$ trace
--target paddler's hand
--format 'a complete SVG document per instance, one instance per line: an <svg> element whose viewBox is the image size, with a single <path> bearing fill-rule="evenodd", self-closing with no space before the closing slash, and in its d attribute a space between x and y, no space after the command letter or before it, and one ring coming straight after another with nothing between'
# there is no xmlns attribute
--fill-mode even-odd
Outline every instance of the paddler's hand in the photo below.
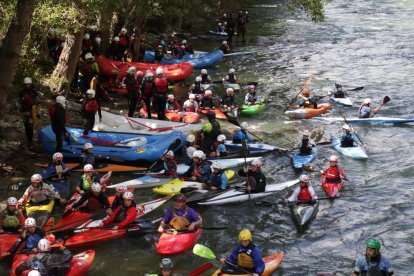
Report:
<svg viewBox="0 0 414 276"><path fill-rule="evenodd" d="M69 132L65 132L65 136L67 139L70 135Z"/></svg>
<svg viewBox="0 0 414 276"><path fill-rule="evenodd" d="M159 233L163 233L164 232L164 228L160 225L158 229L158 231Z"/></svg>
<svg viewBox="0 0 414 276"><path fill-rule="evenodd" d="M64 210L65 210L65 212L71 211L73 208L71 205L67 205L69 206L66 206Z"/></svg>
<svg viewBox="0 0 414 276"><path fill-rule="evenodd" d="M225 260L227 259L224 258L220 258L219 261L223 264L225 264Z"/></svg>
<svg viewBox="0 0 414 276"><path fill-rule="evenodd" d="M59 200L61 205L63 205L67 202L66 199L61 199Z"/></svg>
<svg viewBox="0 0 414 276"><path fill-rule="evenodd" d="M324 174L324 171L322 170L319 171L321 172L319 173Z"/></svg>
<svg viewBox="0 0 414 276"><path fill-rule="evenodd" d="M197 177L196 176L192 176L190 179L193 181L196 181L197 179Z"/></svg>
<svg viewBox="0 0 414 276"><path fill-rule="evenodd" d="M111 229L114 230L118 230L118 226L115 226Z"/></svg>
<svg viewBox="0 0 414 276"><path fill-rule="evenodd" d="M258 276L260 275L256 273L252 273L253 276Z"/></svg>
<svg viewBox="0 0 414 276"><path fill-rule="evenodd" d="M107 212L108 215L111 215L113 211L112 208L107 208L106 212Z"/></svg>
<svg viewBox="0 0 414 276"><path fill-rule="evenodd" d="M251 186L247 186L246 189L249 193L251 190Z"/></svg>
<svg viewBox="0 0 414 276"><path fill-rule="evenodd" d="M195 227L195 225L196 224L192 223L188 226L188 230L190 231L194 231Z"/></svg>
<svg viewBox="0 0 414 276"><path fill-rule="evenodd" d="M104 226L104 224L105 223L101 222L98 227L100 227L100 228Z"/></svg>
<svg viewBox="0 0 414 276"><path fill-rule="evenodd" d="M247 173L248 171L248 167L246 165L243 169L244 173Z"/></svg>

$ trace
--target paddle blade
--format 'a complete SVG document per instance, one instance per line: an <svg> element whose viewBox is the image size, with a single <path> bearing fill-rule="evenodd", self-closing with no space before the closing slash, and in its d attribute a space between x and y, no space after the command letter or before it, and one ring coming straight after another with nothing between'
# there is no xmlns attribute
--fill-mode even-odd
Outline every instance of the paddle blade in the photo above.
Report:
<svg viewBox="0 0 414 276"><path fill-rule="evenodd" d="M216 257L213 251L209 248L205 246L200 244L196 244L193 249L193 252L194 254L203 258L210 259L216 259Z"/></svg>
<svg viewBox="0 0 414 276"><path fill-rule="evenodd" d="M306 81L305 81L303 86L305 87L311 83L312 79L312 75L310 75Z"/></svg>
<svg viewBox="0 0 414 276"><path fill-rule="evenodd" d="M384 96L383 100L383 104L385 104L389 102L391 100L389 96Z"/></svg>
<svg viewBox="0 0 414 276"><path fill-rule="evenodd" d="M229 122L239 127L240 127L240 124L235 117L228 117L228 122Z"/></svg>
<svg viewBox="0 0 414 276"><path fill-rule="evenodd" d="M363 87L358 87L351 89L347 90L350 91L358 91L363 89L365 87L361 86Z"/></svg>

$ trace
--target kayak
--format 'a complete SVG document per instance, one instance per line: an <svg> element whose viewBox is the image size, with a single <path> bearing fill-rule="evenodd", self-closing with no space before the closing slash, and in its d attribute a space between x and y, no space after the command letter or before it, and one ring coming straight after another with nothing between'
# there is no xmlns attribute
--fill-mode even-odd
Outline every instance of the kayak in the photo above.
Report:
<svg viewBox="0 0 414 276"><path fill-rule="evenodd" d="M405 118L385 117L381 117L365 118L361 119L356 117L349 117L351 118L347 118L347 122L352 123L360 123L381 124L401 124L412 123L414 122L414 118ZM332 122L344 122L344 119L341 117L319 117L315 118L315 119L327 121Z"/></svg>
<svg viewBox="0 0 414 276"><path fill-rule="evenodd" d="M251 105L242 105L240 112L241 115L248 116L252 116L256 115L264 110L265 107L265 103L263 102L260 103Z"/></svg>
<svg viewBox="0 0 414 276"><path fill-rule="evenodd" d="M202 114L206 115L210 112L212 111L213 112L216 114L216 118L219 119L226 120L227 118L227 116L223 113L221 109L216 108L212 109L200 109L202 108L198 109L198 112Z"/></svg>
<svg viewBox="0 0 414 276"><path fill-rule="evenodd" d="M163 255L177 255L189 250L193 247L200 236L203 229L199 228L192 232L188 231L184 232L174 232L166 231L162 233L156 245L156 250L158 254Z"/></svg>
<svg viewBox="0 0 414 276"><path fill-rule="evenodd" d="M245 192L245 189L241 190L233 188L228 190L224 193L212 198L202 202L197 203L203 205L214 205L233 204L247 202L247 201L265 197L271 195L294 185L298 183L298 179L281 183L275 184L266 185L265 192L257 193L253 193L249 194Z"/></svg>
<svg viewBox="0 0 414 276"><path fill-rule="evenodd" d="M224 88L224 89L231 88L236 91L236 90L240 90L241 89L239 84L237 83L225 83L223 84Z"/></svg>
<svg viewBox="0 0 414 276"><path fill-rule="evenodd" d="M175 58L163 58L160 63L163 64L180 64L184 62L188 62L192 65L194 69L201 69L208 68L213 66L223 58L223 52L220 50L214 50L209 52L205 53L185 54L181 59ZM145 62L154 62L155 51L145 51Z"/></svg>
<svg viewBox="0 0 414 276"><path fill-rule="evenodd" d="M95 256L95 250L87 250L75 255L74 255L69 269L66 275L69 276L80 276L85 274L92 264L94 260ZM10 276L16 276L15 269L22 263L30 258L36 254L17 254L14 258L11 270ZM19 275L27 275L30 270L27 270Z"/></svg>
<svg viewBox="0 0 414 276"><path fill-rule="evenodd" d="M156 177L156 175L146 175L141 177L140 177L109 186L106 187L109 188L116 188L117 185L122 184L126 186L128 188L147 188L156 187L170 182L174 179L170 177Z"/></svg>
<svg viewBox="0 0 414 276"><path fill-rule="evenodd" d="M214 35L221 36L227 36L228 35L227 32L223 32L211 31L210 29L209 33Z"/></svg>
<svg viewBox="0 0 414 276"><path fill-rule="evenodd" d="M99 172L110 172L108 171L117 172L125 172L140 171L144 171L147 169L146 167L132 166L114 164L100 163L96 163L98 164L94 164L94 171ZM65 163L65 166L72 171L81 172L83 172L83 166L78 163ZM38 162L34 164L39 167L47 167L50 165L47 163Z"/></svg>
<svg viewBox="0 0 414 276"><path fill-rule="evenodd" d="M173 195L181 193L181 189L184 188L191 187L199 189L203 189L202 184L204 184L199 182L193 181L187 181L177 178L167 183L153 189L153 192L160 195ZM225 173L228 179L229 180L230 180L234 177L235 173L233 170L227 170L223 173Z"/></svg>
<svg viewBox="0 0 414 276"><path fill-rule="evenodd" d="M322 185L322 186L328 197L333 198L338 197L340 193L340 191L343 187L345 180L342 179L339 183L326 182L326 175L324 174L321 179ZM341 170L342 172L343 174L343 170Z"/></svg>
<svg viewBox="0 0 414 276"><path fill-rule="evenodd" d="M331 105L328 103L320 103L322 104L318 104L318 108L317 109L309 108L298 108L293 110L289 110L284 113L291 119L308 119L321 115L325 113L330 109Z"/></svg>
<svg viewBox="0 0 414 276"><path fill-rule="evenodd" d="M299 154L299 150L296 150L295 153L292 158L294 169L302 169L303 165L309 164L310 163L316 159L317 153L317 151L314 147L311 152L311 154L307 155L301 155Z"/></svg>
<svg viewBox="0 0 414 276"><path fill-rule="evenodd" d="M187 124L193 124L198 122L200 118L200 115L198 113L194 112L184 112L184 114L182 116L182 121Z"/></svg>
<svg viewBox="0 0 414 276"><path fill-rule="evenodd" d="M126 133L106 131L90 131L87 136L83 136L83 129L77 128L66 128L71 137L71 144L64 140L62 153L65 158L74 158L78 159L83 149L84 143L92 143L94 146L93 151L96 158L107 159L119 162L157 162L166 150L171 150L176 152L184 146L186 139L185 135L181 132L175 131L168 133L156 135L143 134L139 135L130 133ZM55 135L50 125L39 131L39 139L44 149L51 153L55 152Z"/></svg>
<svg viewBox="0 0 414 276"><path fill-rule="evenodd" d="M170 121L176 122L180 122L182 119L181 115L177 112L164 112L164 114L167 120Z"/></svg>
<svg viewBox="0 0 414 276"><path fill-rule="evenodd" d="M265 269L262 275L263 276L271 276L276 269L278 268L284 257L284 253L277 253L270 256L263 258L263 260L265 264ZM213 276L232 276L230 275L236 276L234 275L241 276L247 276L252 274L228 274L221 272L221 269L217 269L213 274Z"/></svg>
<svg viewBox="0 0 414 276"><path fill-rule="evenodd" d="M177 81L184 80L192 74L193 70L193 66L188 62L184 62L177 64L165 65L155 64L136 62L128 62L114 61L109 59L102 55L101 55L96 58L96 61L99 67L100 74L110 78L112 77L114 71L118 71L119 75L119 79L123 79L126 75L128 68L133 66L137 68L135 70L144 72L151 71L156 76L156 69L160 67L164 70L164 76L168 79L172 81Z"/></svg>
<svg viewBox="0 0 414 276"><path fill-rule="evenodd" d="M20 235L21 234L16 233L16 234L9 233L11 234L2 233L4 234L1 234L0 245L0 256L1 256L5 253L10 250L13 245L15 244L18 239Z"/></svg>
<svg viewBox="0 0 414 276"><path fill-rule="evenodd" d="M48 203L49 204L39 205L31 205L28 201L25 206L25 210L27 215L27 217L31 217L35 219L38 227L42 228L48 220L50 216L54 206L55 201L54 199L50 199Z"/></svg>
<svg viewBox="0 0 414 276"><path fill-rule="evenodd" d="M367 159L368 157L367 153L364 150L361 146L347 147L341 147L341 144L339 139L335 139L331 141L331 145L335 150L344 155L356 159Z"/></svg>
<svg viewBox="0 0 414 276"><path fill-rule="evenodd" d="M318 211L319 203L319 202L314 203L316 204L296 204L292 203L290 204L290 208L292 213L294 222L298 226L299 230L299 231L303 231L306 226L316 215Z"/></svg>
<svg viewBox="0 0 414 276"><path fill-rule="evenodd" d="M187 204L192 204L209 199L210 198L214 197L227 191L228 190L220 190L222 189L212 190L208 189L188 188L191 190L185 192L184 195L185 195L187 200L186 199Z"/></svg>
<svg viewBox="0 0 414 276"><path fill-rule="evenodd" d="M249 151L254 153L263 152L284 150L286 149L281 148L271 145L263 143L259 143L258 142L254 143L247 143L247 146ZM226 148L234 150L238 150L242 149L243 145L240 143L233 143L233 141L231 140L226 140L225 143Z"/></svg>
<svg viewBox="0 0 414 276"><path fill-rule="evenodd" d="M343 104L341 105L348 106L352 106L353 104L352 100L349 97L341 98L330 97L330 100L336 103Z"/></svg>

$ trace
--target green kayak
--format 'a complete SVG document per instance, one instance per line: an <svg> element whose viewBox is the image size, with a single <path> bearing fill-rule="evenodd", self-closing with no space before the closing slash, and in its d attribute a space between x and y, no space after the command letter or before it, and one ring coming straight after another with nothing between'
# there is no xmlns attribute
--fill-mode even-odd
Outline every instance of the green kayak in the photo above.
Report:
<svg viewBox="0 0 414 276"><path fill-rule="evenodd" d="M253 116L264 110L265 106L265 104L264 102L260 102L262 103L251 105L242 105L240 112L241 115L248 116Z"/></svg>

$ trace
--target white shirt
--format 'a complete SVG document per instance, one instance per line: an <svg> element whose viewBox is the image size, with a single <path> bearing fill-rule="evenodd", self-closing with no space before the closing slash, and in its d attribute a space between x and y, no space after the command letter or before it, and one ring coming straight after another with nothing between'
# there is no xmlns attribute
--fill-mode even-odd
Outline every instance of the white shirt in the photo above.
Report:
<svg viewBox="0 0 414 276"><path fill-rule="evenodd" d="M183 109L184 111L188 108L193 108L194 105L195 111L193 112L197 112L199 107L198 102L194 100L192 103L190 100L186 100L183 105Z"/></svg>

